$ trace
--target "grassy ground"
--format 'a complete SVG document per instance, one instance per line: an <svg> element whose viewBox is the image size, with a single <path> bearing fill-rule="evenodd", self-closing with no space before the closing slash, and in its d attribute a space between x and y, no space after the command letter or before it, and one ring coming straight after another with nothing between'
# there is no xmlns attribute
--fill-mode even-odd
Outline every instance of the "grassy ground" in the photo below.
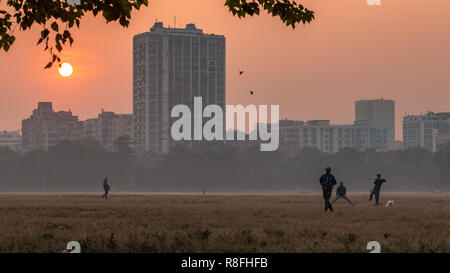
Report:
<svg viewBox="0 0 450 273"><path fill-rule="evenodd" d="M377 207L362 203L362 195L348 195L358 204L352 208L342 199L335 203L335 213L323 212L323 202L320 195L294 195L288 196L266 195L113 195L107 200L100 199L100 195L0 195L0 252L61 252L69 241L80 241L82 252L367 252L366 245L370 240L380 241L382 252L450 252L450 195L436 195L386 194L382 196L382 202L392 198L396 204L393 208Z"/></svg>

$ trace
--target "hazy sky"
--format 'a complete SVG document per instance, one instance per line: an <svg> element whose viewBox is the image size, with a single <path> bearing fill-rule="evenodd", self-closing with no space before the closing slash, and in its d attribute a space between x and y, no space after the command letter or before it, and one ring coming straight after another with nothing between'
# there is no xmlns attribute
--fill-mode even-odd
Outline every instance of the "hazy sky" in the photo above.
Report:
<svg viewBox="0 0 450 273"><path fill-rule="evenodd" d="M69 78L62 78L57 71L57 67L47 70L43 69L50 56L36 45L41 27L36 27L27 32L16 31L17 41L8 53L0 52L0 130L19 129L21 120L29 116L39 101L53 101L55 110L71 110L83 120L97 115L103 109L123 113L132 113L132 36L147 31L157 19L173 26L173 17L177 16L177 26L194 23L205 32L225 35L227 39L227 104L280 104L280 118L307 120L312 119L331 119L334 124L351 123L354 118L354 100L385 97L396 101L397 123L397 139L401 139L401 118L405 112L417 114L421 111L450 111L450 0L382 0L382 6L369 6L365 0L297 0L316 12L316 20L309 25L301 26L293 30L284 26L280 20L267 15L241 20L233 16L224 5L225 0L150 0L150 7L133 14L131 26L127 30L114 23L106 24L102 18L86 17L79 31L74 32L75 43L72 48L66 48L62 56L64 61L70 62L74 67L74 74ZM246 70L244 76L238 77L238 70ZM249 90L255 90L255 96L249 96Z"/></svg>

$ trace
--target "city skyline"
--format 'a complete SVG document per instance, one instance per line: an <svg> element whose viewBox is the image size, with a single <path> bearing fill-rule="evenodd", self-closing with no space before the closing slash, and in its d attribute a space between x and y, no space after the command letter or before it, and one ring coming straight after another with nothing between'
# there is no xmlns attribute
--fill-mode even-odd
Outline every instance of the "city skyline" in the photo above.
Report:
<svg viewBox="0 0 450 273"><path fill-rule="evenodd" d="M445 112L449 101L447 71L449 65L442 61L449 55L446 49L450 44L450 38L445 35L450 29L450 24L442 19L450 16L450 2L437 1L421 7L418 1L404 1L388 2L376 7L368 6L363 0L343 3L305 1L305 5L317 11L317 18L312 24L291 29L267 15L240 20L229 15L223 4L210 1L200 1L192 7L181 1L171 1L163 4L157 1L150 7L137 14L127 30L115 25L106 25L90 17L75 34L77 39L73 47L63 52L63 61L70 61L74 66L74 74L68 78L63 78L57 74L57 69L43 70L47 56L40 47L34 46L39 30L34 28L30 33L18 33L15 46L7 53L0 53L4 66L0 70L0 126L2 130L15 130L37 101L52 101L64 109L70 108L83 119L93 116L102 108L128 113L132 111L131 83L132 75L132 35L148 30L156 19L171 25L175 14L178 24L194 23L208 33L219 33L227 36L227 104L280 104L280 118L306 120L331 118L335 124L348 124L352 122L352 105L355 100L385 97L396 101L396 140L402 139L402 118L404 113ZM424 12L444 15L431 17L425 22L418 22L412 18ZM331 103L333 107L321 108L324 98ZM107 46L98 54L98 45L106 42ZM238 78L238 70L245 70L245 78ZM248 96L249 89L255 89L255 96ZM208 16L203 16L204 12L215 15L213 20ZM110 37L117 37L114 43L107 42ZM267 37L271 37L271 43L262 43ZM17 62L26 64L21 66L14 66ZM383 21L375 20L383 16ZM334 13L338 9L343 12Z"/></svg>
<svg viewBox="0 0 450 273"><path fill-rule="evenodd" d="M289 148L296 152L307 147L314 147L323 152L335 153L345 148L351 148L361 151L373 149L384 151L421 147L434 152L450 141L450 112L428 112L423 115L407 115L403 116L402 126L404 127L402 141L392 141L392 119L395 101L381 99L372 100L355 101L355 119L353 124L338 124L330 123L331 120L290 120L286 118L277 120L281 137L280 142L284 144L284 149ZM0 130L0 147L8 146L14 150L21 151L29 151L37 149L45 150L63 140L80 141L85 138L93 139L109 151L115 151L115 142L124 136L130 137L126 140L137 155L145 152L143 147L137 147L132 124L133 116L129 114L120 114L102 109L96 118L90 118L82 121L70 111L53 111L52 102L38 102L37 107L29 118L22 120L22 129L12 131ZM248 124L250 130L254 126ZM153 151L166 153L168 151Z"/></svg>
<svg viewBox="0 0 450 273"><path fill-rule="evenodd" d="M355 122L362 121L369 121L373 125L378 126L372 122L374 121L364 119L358 120L355 115L356 115L356 109L353 115L355 118L352 122L348 123L335 123L332 119L328 118L324 119L290 119L287 117L280 117L279 122L287 120L295 122L305 122L307 123L313 121L328 121L329 125L336 126L352 126ZM84 119L80 118L79 120L82 122L88 122L99 119L103 113L111 113L115 115L122 116L128 116L132 117L132 114L128 113L118 113L113 110L115 109L108 109L111 111L106 111L102 107L100 110L100 114L97 114L97 117L87 117ZM428 111L424 113L415 113L413 114L409 113L405 113L402 117L401 126L404 127L405 118L414 117L419 117L431 115L435 114L442 115L449 115L450 112L440 112ZM12 130L8 129L0 128L0 132L20 132L21 128L18 125L19 129ZM68 109L61 109L55 112L68 113L72 114L73 113L70 108ZM375 99L361 100L364 101L392 101L381 98L379 99ZM45 101L39 101L35 104L48 103L52 104L52 101L47 102ZM247 124L250 129L258 124L257 122L253 124ZM404 130L402 130L402 139L395 139L395 141L403 141L404 134ZM236 128L229 127L231 128L226 128L226 130L232 130ZM362 101L355 101L354 100L355 104ZM27 119L25 116L22 120ZM30 113L34 113L31 109ZM77 119L80 115L76 115ZM272 121L268 123L273 123Z"/></svg>

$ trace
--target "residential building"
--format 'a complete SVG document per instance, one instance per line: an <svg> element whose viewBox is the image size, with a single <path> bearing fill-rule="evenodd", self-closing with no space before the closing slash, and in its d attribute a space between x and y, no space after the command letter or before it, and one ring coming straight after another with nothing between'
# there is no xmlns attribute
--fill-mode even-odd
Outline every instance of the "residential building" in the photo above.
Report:
<svg viewBox="0 0 450 273"><path fill-rule="evenodd" d="M39 102L37 107L29 118L22 120L22 145L24 151L39 150L46 150L50 147L64 140L73 141L81 140L83 137L83 127L82 122L78 120L78 117L73 115L71 111L62 111L54 112L52 106L52 102Z"/></svg>
<svg viewBox="0 0 450 273"><path fill-rule="evenodd" d="M114 151L114 144L116 140L120 137L125 136L129 136L131 141L133 137L133 116L130 114L117 114L113 112L107 112L102 109L102 111L97 118L84 121L84 136L97 140L99 144L109 151Z"/></svg>
<svg viewBox="0 0 450 273"><path fill-rule="evenodd" d="M8 147L15 151L20 152L22 151L22 137L20 129L15 131L1 131L0 134L0 147Z"/></svg>
<svg viewBox="0 0 450 273"><path fill-rule="evenodd" d="M395 102L392 100L386 100L382 98L381 99L367 100L363 100L355 101L355 121L368 121L377 128L382 129L387 129L388 135L388 143L387 145L388 149L392 149L395 139Z"/></svg>
<svg viewBox="0 0 450 273"><path fill-rule="evenodd" d="M450 128L442 128L440 129L435 129L435 143L436 147L435 151L439 149L442 146L450 145Z"/></svg>
<svg viewBox="0 0 450 273"><path fill-rule="evenodd" d="M295 152L304 148L315 148L323 152L330 153L335 153L345 148L351 148L362 151L370 149L388 150L388 138L389 136L388 129L376 127L368 121L356 121L351 125L331 125L329 120L312 120L307 122L282 120L280 123L280 140L281 146L291 150L290 152Z"/></svg>
<svg viewBox="0 0 450 273"><path fill-rule="evenodd" d="M421 147L433 152L437 150L438 146L448 142L448 131L450 127L450 113L439 113L429 112L424 115L408 115L403 117L403 140L404 148L408 148Z"/></svg>
<svg viewBox="0 0 450 273"><path fill-rule="evenodd" d="M171 116L172 107L179 104L183 104L193 109L193 97L202 96L203 106L213 104L219 105L225 112L225 102L226 44L224 35L205 34L193 24L189 24L184 28L165 28L162 22L156 22L150 31L136 35L133 40L133 103L134 145L137 155L142 155L146 153L167 153L174 144L169 131L174 120Z"/></svg>

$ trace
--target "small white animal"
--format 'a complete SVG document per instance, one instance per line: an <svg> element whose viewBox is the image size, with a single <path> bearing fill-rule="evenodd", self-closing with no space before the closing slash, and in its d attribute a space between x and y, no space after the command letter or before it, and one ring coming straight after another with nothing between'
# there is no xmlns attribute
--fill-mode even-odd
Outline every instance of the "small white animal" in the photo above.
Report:
<svg viewBox="0 0 450 273"><path fill-rule="evenodd" d="M393 207L394 205L394 201L392 200L390 200L386 203L386 207Z"/></svg>

